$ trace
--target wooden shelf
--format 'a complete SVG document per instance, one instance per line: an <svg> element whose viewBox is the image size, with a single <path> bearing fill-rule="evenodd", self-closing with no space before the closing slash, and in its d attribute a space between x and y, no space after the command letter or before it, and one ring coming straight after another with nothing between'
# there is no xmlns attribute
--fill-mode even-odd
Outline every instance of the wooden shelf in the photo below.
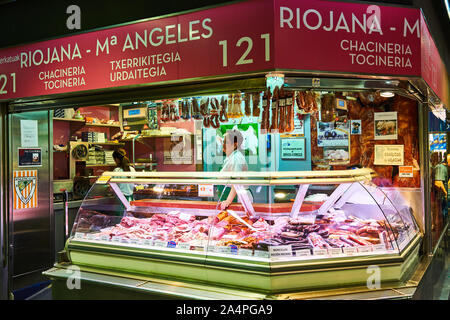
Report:
<svg viewBox="0 0 450 320"><path fill-rule="evenodd" d="M105 127L116 128L120 128L120 124L106 124L90 123L85 123L85 126L96 127Z"/></svg>
<svg viewBox="0 0 450 320"><path fill-rule="evenodd" d="M86 119L75 119L57 118L53 118L53 120L57 121L72 122L81 123L85 125L85 126L96 127L103 127L116 128L120 128L120 124L111 124L93 123L88 123L84 120Z"/></svg>
<svg viewBox="0 0 450 320"><path fill-rule="evenodd" d="M117 165L115 164L88 164L90 165L86 164L86 168L93 167L112 167Z"/></svg>
<svg viewBox="0 0 450 320"><path fill-rule="evenodd" d="M53 118L53 120L59 121L72 122L85 123L85 120L83 119L76 119L60 118Z"/></svg>
<svg viewBox="0 0 450 320"><path fill-rule="evenodd" d="M126 144L122 143L106 142L89 142L89 145L99 145L116 146L123 146Z"/></svg>
<svg viewBox="0 0 450 320"><path fill-rule="evenodd" d="M177 137L184 136L192 136L195 134L191 133L188 133L184 134L163 134L159 135L141 136L139 137L135 140L150 138L169 138L173 136ZM118 141L128 142L133 141L133 139L121 139Z"/></svg>

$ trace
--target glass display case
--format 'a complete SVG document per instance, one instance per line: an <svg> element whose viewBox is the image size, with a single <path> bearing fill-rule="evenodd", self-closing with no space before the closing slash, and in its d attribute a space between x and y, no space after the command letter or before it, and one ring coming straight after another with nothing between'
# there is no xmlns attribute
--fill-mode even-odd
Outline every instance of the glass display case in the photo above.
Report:
<svg viewBox="0 0 450 320"><path fill-rule="evenodd" d="M375 265L383 269L381 282L401 281L417 261L417 252L421 237L411 207L397 195L394 203L384 191L371 183L375 173L369 169L329 171L287 172L107 172L93 185L80 208L66 249L71 263L75 265L176 279L275 293L306 289L365 284L367 280L367 266ZM221 206L231 187L236 190L238 200L222 211ZM134 190L132 200L124 195L122 190Z"/></svg>

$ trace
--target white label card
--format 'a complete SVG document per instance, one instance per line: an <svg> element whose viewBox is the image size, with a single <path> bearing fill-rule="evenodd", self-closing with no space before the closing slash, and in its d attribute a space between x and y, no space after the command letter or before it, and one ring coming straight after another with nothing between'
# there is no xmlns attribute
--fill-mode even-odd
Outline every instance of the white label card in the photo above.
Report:
<svg viewBox="0 0 450 320"><path fill-rule="evenodd" d="M153 240L149 239L144 239L143 241L143 245L148 246L153 246Z"/></svg>
<svg viewBox="0 0 450 320"><path fill-rule="evenodd" d="M220 246L216 247L216 252L229 254L230 252L231 254L231 248L226 246Z"/></svg>
<svg viewBox="0 0 450 320"><path fill-rule="evenodd" d="M107 235L102 235L100 238L101 241L109 241L109 236Z"/></svg>
<svg viewBox="0 0 450 320"><path fill-rule="evenodd" d="M385 251L386 249L385 245L381 244L377 244L379 245L374 245L373 248L374 251Z"/></svg>
<svg viewBox="0 0 450 320"><path fill-rule="evenodd" d="M268 251L256 250L255 251L255 256L258 257L267 258L269 257L269 253Z"/></svg>
<svg viewBox="0 0 450 320"><path fill-rule="evenodd" d="M75 234L75 238L83 239L85 236L85 234L84 233L76 232Z"/></svg>
<svg viewBox="0 0 450 320"><path fill-rule="evenodd" d="M285 245L281 246L269 246L269 252L271 257L279 257L292 256L292 246L290 245Z"/></svg>
<svg viewBox="0 0 450 320"><path fill-rule="evenodd" d="M317 256L323 256L327 254L327 250L325 249L313 249L313 254Z"/></svg>
<svg viewBox="0 0 450 320"><path fill-rule="evenodd" d="M162 241L158 240L154 242L154 245L158 247L166 247L167 245L168 244L164 241Z"/></svg>
<svg viewBox="0 0 450 320"><path fill-rule="evenodd" d="M214 185L198 185L198 196L201 197L214 197Z"/></svg>
<svg viewBox="0 0 450 320"><path fill-rule="evenodd" d="M347 254L353 254L357 252L357 251L356 247L344 247L343 250L344 253Z"/></svg>
<svg viewBox="0 0 450 320"><path fill-rule="evenodd" d="M343 253L341 248L330 248L329 250L328 248L328 253L331 255L339 255Z"/></svg>
<svg viewBox="0 0 450 320"><path fill-rule="evenodd" d="M295 251L297 257L304 256L311 256L311 250L309 249L301 249L303 250L299 250Z"/></svg>
<svg viewBox="0 0 450 320"><path fill-rule="evenodd" d="M252 250L248 249L239 249L238 251L238 255L247 256L252 256L253 252Z"/></svg>
<svg viewBox="0 0 450 320"><path fill-rule="evenodd" d="M372 246L360 246L359 248L358 246L358 251L359 253L363 253L372 252Z"/></svg>
<svg viewBox="0 0 450 320"><path fill-rule="evenodd" d="M185 243L181 242L182 243L178 243L177 248L180 249L186 250L190 250L190 245L189 243Z"/></svg>
<svg viewBox="0 0 450 320"><path fill-rule="evenodd" d="M113 236L111 240L114 242L121 242L121 239L123 239L119 236Z"/></svg>

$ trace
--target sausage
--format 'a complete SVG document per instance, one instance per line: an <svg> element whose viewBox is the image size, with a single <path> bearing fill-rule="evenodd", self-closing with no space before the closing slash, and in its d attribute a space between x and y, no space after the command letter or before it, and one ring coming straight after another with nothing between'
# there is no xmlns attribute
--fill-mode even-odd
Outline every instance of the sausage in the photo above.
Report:
<svg viewBox="0 0 450 320"><path fill-rule="evenodd" d="M253 93L252 95L253 111L252 115L255 117L259 117L260 115L260 111L261 111L259 106L260 100L260 94L259 92L257 93Z"/></svg>
<svg viewBox="0 0 450 320"><path fill-rule="evenodd" d="M278 106L280 90L278 86L276 86L274 90L273 96L272 99L272 105L271 109L272 113L272 117L270 129L270 132L275 133L273 132L278 132L279 128L278 120L279 104Z"/></svg>
<svg viewBox="0 0 450 320"><path fill-rule="evenodd" d="M251 99L251 95L249 93L245 93L244 96L245 111L245 115L249 117L252 114L251 111L250 103Z"/></svg>

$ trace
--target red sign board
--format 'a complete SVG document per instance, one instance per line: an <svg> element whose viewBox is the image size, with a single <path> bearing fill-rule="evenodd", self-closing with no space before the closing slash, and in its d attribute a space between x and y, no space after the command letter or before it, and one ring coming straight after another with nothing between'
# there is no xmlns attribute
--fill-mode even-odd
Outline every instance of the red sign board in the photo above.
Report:
<svg viewBox="0 0 450 320"><path fill-rule="evenodd" d="M419 11L415 9L335 2L307 0L302 1L290 0L277 0L275 10L275 63L278 68L308 70L314 70L370 74L405 75L420 75L420 42Z"/></svg>
<svg viewBox="0 0 450 320"><path fill-rule="evenodd" d="M118 87L170 82L205 77L278 69L406 76L423 76L428 79L430 63L424 61L424 40L422 35L428 31L420 18L420 11L415 9L312 0L252 0L165 18L151 20L18 47L0 50L0 100L23 98ZM430 58L441 63L436 50ZM433 89L443 85L427 80Z"/></svg>

